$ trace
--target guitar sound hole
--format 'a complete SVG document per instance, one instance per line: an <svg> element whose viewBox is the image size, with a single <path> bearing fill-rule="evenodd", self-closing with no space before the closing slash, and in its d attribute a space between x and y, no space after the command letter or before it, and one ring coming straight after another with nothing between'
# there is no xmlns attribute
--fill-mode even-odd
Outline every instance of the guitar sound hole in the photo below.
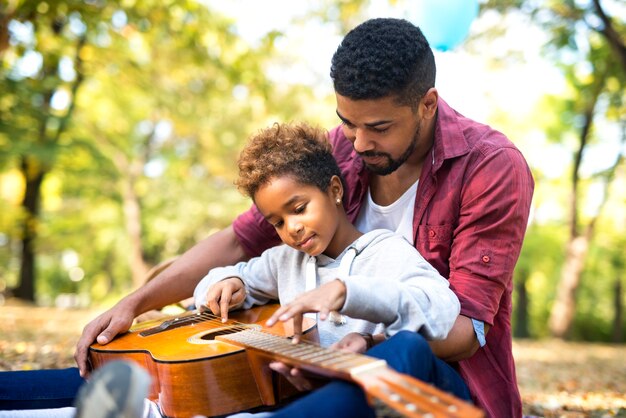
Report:
<svg viewBox="0 0 626 418"><path fill-rule="evenodd" d="M206 341L210 341L215 339L215 337L222 335L226 335L241 331L241 327L237 327L236 329L232 328L224 328L209 332L201 336L200 339Z"/></svg>
<svg viewBox="0 0 626 418"><path fill-rule="evenodd" d="M253 329L257 330L262 328L256 324L239 324L234 326L221 326L217 328L209 330L204 330L190 337L187 341L192 344L208 344L219 343L214 339L218 336L230 334L239 332L245 329Z"/></svg>

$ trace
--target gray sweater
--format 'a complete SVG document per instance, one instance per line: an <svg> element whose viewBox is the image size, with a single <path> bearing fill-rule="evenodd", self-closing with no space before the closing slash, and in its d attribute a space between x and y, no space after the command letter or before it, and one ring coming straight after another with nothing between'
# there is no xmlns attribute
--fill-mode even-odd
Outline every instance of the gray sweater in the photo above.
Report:
<svg viewBox="0 0 626 418"><path fill-rule="evenodd" d="M401 330L410 330L420 332L428 339L444 339L452 327L460 311L460 303L447 282L404 238L390 231L378 229L363 235L341 253L336 260L324 255L313 257L285 245L270 248L256 258L231 266L212 269L197 286L194 292L196 306L206 305L206 293L210 286L229 277L239 277L246 285L247 297L241 306L245 309L277 300L282 304L288 303L307 290L338 278L345 283L347 293L340 320L318 321L321 346L327 346L337 341L350 332L383 333L390 336Z"/></svg>

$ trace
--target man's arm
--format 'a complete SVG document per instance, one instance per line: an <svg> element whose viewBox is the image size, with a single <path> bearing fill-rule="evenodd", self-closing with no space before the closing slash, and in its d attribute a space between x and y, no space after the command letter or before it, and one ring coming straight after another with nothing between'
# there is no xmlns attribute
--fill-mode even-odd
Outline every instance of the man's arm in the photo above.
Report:
<svg viewBox="0 0 626 418"><path fill-rule="evenodd" d="M195 287L211 268L234 264L247 258L246 254L239 242L231 225L201 241L182 255L170 266L162 272L155 278L122 299L113 307L94 319L85 327L76 347L74 356L80 371L81 376L86 376L90 370L88 359L88 348L96 339L101 345L109 342L118 334L128 330L136 316L152 309L160 308L168 304L174 303L191 296Z"/></svg>
<svg viewBox="0 0 626 418"><path fill-rule="evenodd" d="M429 345L436 356L447 362L456 362L471 357L480 347L471 319L463 315L459 315L452 329L445 340L437 340L429 341ZM486 335L490 327L488 324L484 324L485 334Z"/></svg>
<svg viewBox="0 0 626 418"><path fill-rule="evenodd" d="M532 175L520 152L512 148L502 148L483 159L467 177L462 195L461 214L450 256L450 284L461 302L461 313L446 340L431 342L431 348L437 356L449 362L462 360L473 356L480 347L472 319L483 322L485 336L498 313L502 296L509 287L514 267L520 252L528 217L533 188Z"/></svg>

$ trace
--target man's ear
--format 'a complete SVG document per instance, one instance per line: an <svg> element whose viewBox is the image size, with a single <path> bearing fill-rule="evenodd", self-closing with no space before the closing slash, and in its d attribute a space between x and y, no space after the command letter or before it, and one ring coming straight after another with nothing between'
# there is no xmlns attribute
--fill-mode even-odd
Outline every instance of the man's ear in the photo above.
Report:
<svg viewBox="0 0 626 418"><path fill-rule="evenodd" d="M427 119L431 119L435 117L438 103L438 92L435 87L431 88L425 93L420 102L420 106L422 113L423 117Z"/></svg>
<svg viewBox="0 0 626 418"><path fill-rule="evenodd" d="M331 196L335 201L339 200L339 202L341 202L343 197L343 186L340 178L336 175L335 175L331 177L331 178L329 186L329 192Z"/></svg>

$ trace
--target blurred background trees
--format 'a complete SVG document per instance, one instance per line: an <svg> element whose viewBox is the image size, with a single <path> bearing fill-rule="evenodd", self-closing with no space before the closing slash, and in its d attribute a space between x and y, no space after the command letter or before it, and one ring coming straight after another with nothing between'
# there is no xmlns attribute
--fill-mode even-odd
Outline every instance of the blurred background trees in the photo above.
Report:
<svg viewBox="0 0 626 418"><path fill-rule="evenodd" d="M518 336L529 335L528 313L530 293L540 298L542 309L549 308L547 315L548 328L538 327L556 337L608 338L610 328L615 341L624 337L615 333L624 329L622 281L625 272L617 260L623 260L626 255L623 239L625 218L623 214L624 194L624 153L626 149L626 8L610 1L523 1L490 0L484 6L484 12L504 15L513 13L526 15L529 24L538 26L547 34L543 54L562 74L567 89L558 96L545 94L545 107L540 110L550 117L537 117L547 141L561 145L564 158L569 162L566 172L554 184L559 190L559 206L563 209L559 217L548 222L535 218L531 224L521 263L516 276L518 293L517 322ZM546 289L551 298L547 300L526 288L530 274L553 271L551 279L557 287ZM560 241L549 254L545 252L547 241L544 237L535 243L535 236L545 236L547 229L561 226ZM534 166L538 192L550 187L539 166ZM536 269L533 264L542 263L547 254L560 259L552 269ZM595 263L601 260L612 260L608 271L595 270ZM535 210L539 211L546 202L540 197L535 202Z"/></svg>
<svg viewBox="0 0 626 418"><path fill-rule="evenodd" d="M114 289L117 293L139 285L149 266L178 253L213 230L227 224L236 213L249 205L232 187L236 157L241 144L252 131L275 120L293 119L309 101L312 93L304 89L274 88L267 79L265 67L273 57L275 34L270 34L258 45L251 47L236 35L233 23L194 1L159 1L99 2L28 1L9 3L2 11L2 52L0 118L2 210L0 279L17 297L45 302L61 293L84 293L98 300Z"/></svg>
<svg viewBox="0 0 626 418"><path fill-rule="evenodd" d="M250 204L233 187L238 150L251 132L277 121L304 120L330 128L337 123L326 61L321 89L304 82L289 82L276 75L276 69L298 65L283 49L290 32L269 31L254 43L243 37L235 19L224 16L210 4L191 0L57 1L9 1L0 7L0 291L47 306L73 295L72 304L109 303L140 284L148 268L178 254L208 234L224 226ZM626 251L626 170L623 155L625 149L626 7L612 0L565 1L491 0L480 3L480 14L462 51L483 61L494 70L509 74L512 85L527 56L505 41L509 32L527 26L543 34L542 56L559 74L560 88L546 92L523 115L503 106L489 106L485 122L506 133L526 153L537 183L531 223L515 276L515 332L518 337L556 336L563 338L624 341L623 298ZM335 27L334 48L344 32L372 14L373 0L341 1L325 0L295 17L292 26L314 21ZM397 0L385 2L388 7L409 7L412 2Z"/></svg>

